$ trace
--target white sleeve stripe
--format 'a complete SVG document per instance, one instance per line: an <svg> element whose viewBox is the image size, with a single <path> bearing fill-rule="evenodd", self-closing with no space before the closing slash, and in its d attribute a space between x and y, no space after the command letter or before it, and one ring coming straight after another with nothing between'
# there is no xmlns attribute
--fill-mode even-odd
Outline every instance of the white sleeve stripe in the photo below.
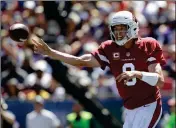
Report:
<svg viewBox="0 0 176 128"><path fill-rule="evenodd" d="M101 60L106 62L110 64L109 60L104 56L99 54L98 55Z"/></svg>
<svg viewBox="0 0 176 128"><path fill-rule="evenodd" d="M147 59L147 63L148 61L151 62L155 60L157 59L153 57L151 57Z"/></svg>

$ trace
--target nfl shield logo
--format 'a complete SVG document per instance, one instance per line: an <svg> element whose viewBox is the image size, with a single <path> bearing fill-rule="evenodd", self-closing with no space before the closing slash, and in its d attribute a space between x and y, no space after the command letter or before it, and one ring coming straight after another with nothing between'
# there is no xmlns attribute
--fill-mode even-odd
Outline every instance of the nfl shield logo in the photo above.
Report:
<svg viewBox="0 0 176 128"><path fill-rule="evenodd" d="M115 52L117 53L113 53L113 59L116 60L120 59L120 55L119 52Z"/></svg>
<svg viewBox="0 0 176 128"><path fill-rule="evenodd" d="M130 52L127 52L126 55L128 58L130 56Z"/></svg>

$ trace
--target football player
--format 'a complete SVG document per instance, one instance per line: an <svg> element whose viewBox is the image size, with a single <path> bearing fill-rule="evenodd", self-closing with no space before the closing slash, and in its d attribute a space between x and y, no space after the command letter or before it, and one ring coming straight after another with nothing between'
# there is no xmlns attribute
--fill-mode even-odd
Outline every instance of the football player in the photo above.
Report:
<svg viewBox="0 0 176 128"><path fill-rule="evenodd" d="M162 112L161 99L161 95L159 89L163 84L164 80L161 66L166 63L162 53L162 50L157 40L149 37L145 38L140 38L138 35L139 28L138 23L130 11L120 11L112 15L109 24L111 39L101 43L98 49L90 54L86 54L79 57L60 52L50 48L46 43L42 40L37 41L33 39L33 41L35 48L35 52L46 55L54 59L56 59L75 66L100 67L104 69L108 66L116 79L117 87L118 91L124 102L125 112L125 120L123 128L154 128L157 124L161 116Z"/></svg>

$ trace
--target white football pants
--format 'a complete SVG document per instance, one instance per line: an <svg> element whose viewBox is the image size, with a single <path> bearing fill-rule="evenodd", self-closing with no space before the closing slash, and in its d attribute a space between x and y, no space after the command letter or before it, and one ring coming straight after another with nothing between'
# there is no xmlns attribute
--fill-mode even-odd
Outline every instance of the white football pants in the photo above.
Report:
<svg viewBox="0 0 176 128"><path fill-rule="evenodd" d="M148 104L138 108L131 110L125 108L124 113L125 122L124 123L123 128L155 128L161 117L162 113L162 107L159 99L158 101L156 101L152 103Z"/></svg>

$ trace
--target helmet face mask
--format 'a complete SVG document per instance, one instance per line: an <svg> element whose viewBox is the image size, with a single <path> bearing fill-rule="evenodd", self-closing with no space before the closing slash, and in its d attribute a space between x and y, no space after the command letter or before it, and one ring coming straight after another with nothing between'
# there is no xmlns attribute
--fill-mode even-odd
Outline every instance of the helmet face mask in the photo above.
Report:
<svg viewBox="0 0 176 128"><path fill-rule="evenodd" d="M118 41L122 40L122 39L126 38L128 31L129 27L126 25L124 25L120 24L122 25L116 25L111 27L113 37Z"/></svg>
<svg viewBox="0 0 176 128"><path fill-rule="evenodd" d="M111 39L120 46L122 46L129 40L133 38L137 38L138 34L138 31L139 29L137 21L135 21L133 16L131 12L125 11L121 11L116 13L110 18L110 21L109 26ZM126 25L127 27L126 35L121 39L122 38L118 39L117 36L118 34L116 33L118 32L114 31L114 27L120 25ZM125 33L125 31L119 31L118 33Z"/></svg>

